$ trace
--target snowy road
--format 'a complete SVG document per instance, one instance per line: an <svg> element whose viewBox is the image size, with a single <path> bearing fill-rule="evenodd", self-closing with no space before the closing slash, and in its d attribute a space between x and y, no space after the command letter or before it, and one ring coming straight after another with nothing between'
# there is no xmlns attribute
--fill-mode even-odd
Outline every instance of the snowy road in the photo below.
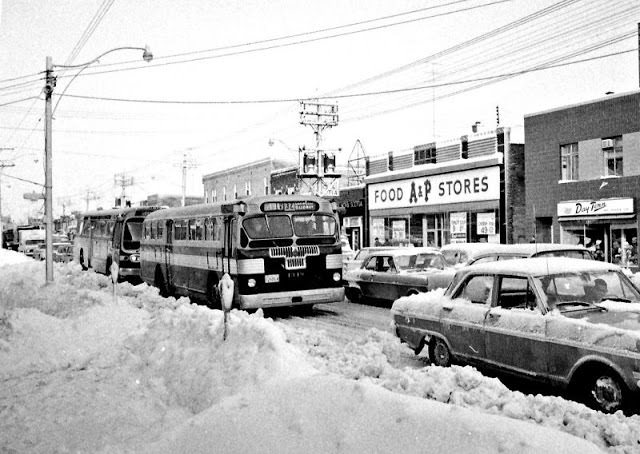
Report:
<svg viewBox="0 0 640 454"><path fill-rule="evenodd" d="M314 306L312 312L305 314L284 311L264 314L268 317L273 317L276 322L286 332L291 343L313 355L324 356L322 345L328 342L346 347L351 346L357 348L371 340L372 329L394 336L391 325L392 318L389 307L383 307L367 304L358 304L352 303L346 298L342 303L320 304ZM417 358L409 348L403 348L394 366L399 367L407 366L415 368L424 367L428 362L424 352Z"/></svg>

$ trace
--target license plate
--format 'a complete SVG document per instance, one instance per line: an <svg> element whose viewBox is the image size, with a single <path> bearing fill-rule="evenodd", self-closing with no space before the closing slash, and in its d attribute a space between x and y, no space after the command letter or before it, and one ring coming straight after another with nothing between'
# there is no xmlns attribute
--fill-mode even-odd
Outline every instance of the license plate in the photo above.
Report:
<svg viewBox="0 0 640 454"><path fill-rule="evenodd" d="M277 274L273 274L271 275L265 275L265 283L275 283L279 282L279 275Z"/></svg>

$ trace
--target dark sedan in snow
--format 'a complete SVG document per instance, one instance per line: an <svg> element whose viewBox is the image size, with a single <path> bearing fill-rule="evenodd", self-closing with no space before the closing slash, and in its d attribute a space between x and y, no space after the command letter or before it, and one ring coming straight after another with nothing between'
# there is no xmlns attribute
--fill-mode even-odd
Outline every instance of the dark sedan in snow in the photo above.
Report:
<svg viewBox="0 0 640 454"><path fill-rule="evenodd" d="M346 283L345 294L351 301L358 302L364 298L368 299L383 300L391 302L402 296L423 292L441 287L446 287L449 281L448 277L440 279L440 272L446 268L444 258L437 248L425 247L403 247L372 251L359 268L347 272L344 278Z"/></svg>
<svg viewBox="0 0 640 454"><path fill-rule="evenodd" d="M574 396L592 407L605 412L612 412L629 407L638 407L640 391L640 292L616 265L596 261L565 258L534 258L492 262L469 266L459 271L447 289L397 300L392 308L396 334L418 353L427 345L430 359L435 365L446 366L455 361L522 377L568 390Z"/></svg>

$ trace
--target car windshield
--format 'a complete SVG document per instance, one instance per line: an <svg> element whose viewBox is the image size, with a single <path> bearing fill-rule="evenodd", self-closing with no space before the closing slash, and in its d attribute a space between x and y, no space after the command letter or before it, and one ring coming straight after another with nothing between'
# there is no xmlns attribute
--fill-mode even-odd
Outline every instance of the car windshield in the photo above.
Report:
<svg viewBox="0 0 640 454"><path fill-rule="evenodd" d="M245 219L242 224L248 236L253 239L277 238L290 237L293 235L291 220L288 215L263 215L265 216L254 217Z"/></svg>
<svg viewBox="0 0 640 454"><path fill-rule="evenodd" d="M468 256L466 252L458 250L443 250L442 253L445 261L447 265L452 266L465 263L468 261Z"/></svg>
<svg viewBox="0 0 640 454"><path fill-rule="evenodd" d="M548 303L551 309L556 308L562 310L567 307L573 305L583 306L607 300L614 300L626 302L640 302L640 293L621 272L610 270L584 272L571 272L553 275L549 275L535 278L547 297Z"/></svg>
<svg viewBox="0 0 640 454"><path fill-rule="evenodd" d="M44 241L46 240L39 240L35 239L33 240L26 240L25 243L27 245L37 245L44 244Z"/></svg>

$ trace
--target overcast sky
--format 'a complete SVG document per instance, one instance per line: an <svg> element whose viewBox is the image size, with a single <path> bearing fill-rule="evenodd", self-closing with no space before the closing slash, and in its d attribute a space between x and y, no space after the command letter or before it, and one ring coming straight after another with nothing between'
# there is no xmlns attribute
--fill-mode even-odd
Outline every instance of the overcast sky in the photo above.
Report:
<svg viewBox="0 0 640 454"><path fill-rule="evenodd" d="M186 153L189 162L187 194L202 195L202 175L269 156L297 159L297 146L315 144L312 129L299 124L299 99L316 97L339 106L340 124L324 132L325 147L341 149L337 164L346 165L359 139L368 156L409 149L416 145L455 138L469 133L476 120L488 131L496 127L496 105L499 109L501 126L511 127L513 141L524 141L523 115L638 88L637 24L640 20L640 4L635 0L487 0L397 1L281 0L259 1L203 0L5 0L1 2L0 55L0 148L0 160L16 163L2 177L2 212L19 221L37 213L43 203L23 200L24 192L43 192L42 187L16 178L44 184L43 77L47 55L55 65L81 65L114 48L149 45L155 57L151 63L142 62L142 51L124 50L110 53L81 71L56 67L57 83L54 94L53 147L54 215L70 210L111 206L120 189L114 185L114 176L123 173L135 183L125 191L136 202L151 194L181 194L181 162ZM549 64L555 68L526 73Z"/></svg>

